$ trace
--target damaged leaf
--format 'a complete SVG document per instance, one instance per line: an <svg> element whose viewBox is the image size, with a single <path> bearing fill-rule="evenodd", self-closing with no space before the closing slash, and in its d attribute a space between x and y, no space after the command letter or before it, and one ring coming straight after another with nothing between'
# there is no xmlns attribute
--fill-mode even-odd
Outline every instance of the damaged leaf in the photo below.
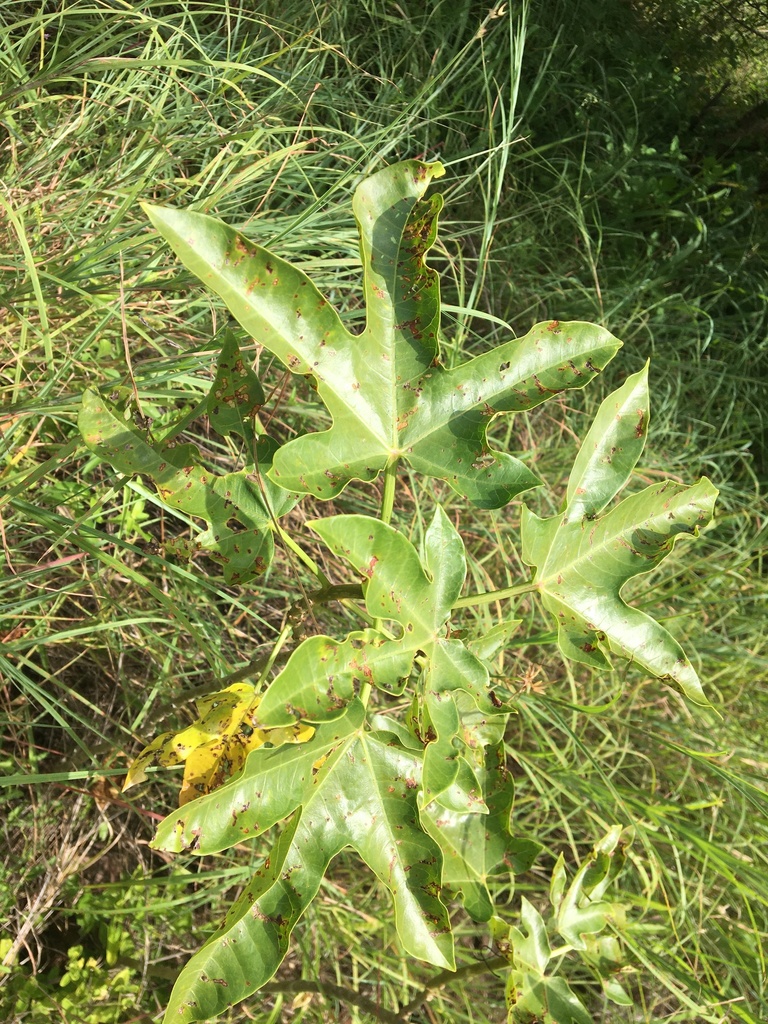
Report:
<svg viewBox="0 0 768 1024"><path fill-rule="evenodd" d="M215 853L259 834L291 815L271 852L231 908L222 927L186 965L175 986L165 1020L183 1023L208 1019L262 987L274 974L286 954L293 928L315 896L331 860L344 848L353 848L392 895L396 928L407 953L444 969L455 967L449 916L440 898L441 856L438 845L421 829L417 799L422 772L421 753L394 745L389 736L380 737L365 730L362 705L355 700L343 718L319 726L312 739L293 748L257 749L249 757L239 777L164 820L152 846L176 852L191 847L201 854Z"/></svg>
<svg viewBox="0 0 768 1024"><path fill-rule="evenodd" d="M553 321L536 325L523 339L512 339L451 370L440 362L440 295L437 275L424 260L435 240L442 196L423 197L431 181L445 173L441 165L411 160L390 166L362 182L354 195L353 208L360 234L367 324L359 336L348 331L333 308L303 272L217 220L198 213L145 205L147 215L187 268L223 299L231 312L253 339L278 357L290 371L310 377L333 420L331 428L294 439L277 451L269 476L284 487L328 499L338 494L352 479L371 481L389 464L403 458L417 472L444 480L479 507L498 508L539 480L516 456L492 449L485 438L488 424L497 413L529 410L564 390L585 387L614 355L621 343L597 325Z"/></svg>
<svg viewBox="0 0 768 1024"><path fill-rule="evenodd" d="M156 441L147 430L135 423L130 411L132 393L127 389L115 389L108 397L91 390L84 391L78 423L84 441L93 452L120 472L130 475L141 475L153 481L161 498L171 507L205 521L209 527L196 537L198 547L222 566L225 581L232 584L245 583L266 571L274 556L274 519L286 513L296 504L298 497L275 484L266 475L277 446L266 436L259 437L254 446L255 466L219 476L201 464L198 450L194 444Z"/></svg>
<svg viewBox="0 0 768 1024"><path fill-rule="evenodd" d="M599 668L607 668L611 653L636 663L653 676L676 684L691 701L708 704L695 670L670 632L649 615L628 605L620 595L628 580L651 571L670 553L678 535L694 535L711 520L718 491L705 477L691 487L670 481L655 484L627 498L607 512L602 512L628 478L642 453L648 422L647 366L603 402L578 454L569 482L565 509L560 515L542 520L524 505L522 520L523 559L535 568L534 584L547 611L557 620L559 649L566 657Z"/></svg>
<svg viewBox="0 0 768 1024"><path fill-rule="evenodd" d="M402 692L417 655L421 668L418 690L426 712L421 740L426 744L424 786L428 801L450 786L459 768L461 718L454 697L460 691L470 695L481 712L492 717L510 709L490 692L488 670L461 640L449 637L448 620L467 573L463 541L439 506L425 535L423 562L410 541L390 526L362 515L340 515L309 524L334 554L350 563L363 581L366 608L372 617L397 622L403 636L391 641L371 630L351 635L341 644L326 637L311 637L298 648L265 693L260 709L260 721L267 726L288 725L298 717L314 722L338 716L362 683L369 683L396 694Z"/></svg>
<svg viewBox="0 0 768 1024"><path fill-rule="evenodd" d="M124 791L144 781L147 767L152 764L168 767L184 763L185 769L179 797L180 806L220 786L241 768L250 752L265 744L275 748L285 743L304 743L313 736L314 730L311 726L295 723L289 727L266 730L259 728L256 716L259 700L254 687L247 683L235 683L224 690L208 695L195 703L199 718L194 723L178 733L167 732L159 736L140 753L130 766L123 787Z"/></svg>

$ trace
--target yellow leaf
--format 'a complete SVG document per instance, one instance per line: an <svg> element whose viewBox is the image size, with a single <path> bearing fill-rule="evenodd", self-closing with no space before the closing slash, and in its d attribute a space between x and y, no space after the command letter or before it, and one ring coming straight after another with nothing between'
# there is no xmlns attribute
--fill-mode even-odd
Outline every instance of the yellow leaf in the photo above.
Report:
<svg viewBox="0 0 768 1024"><path fill-rule="evenodd" d="M259 728L255 713L260 701L253 686L247 683L235 683L224 690L208 695L195 703L199 718L179 733L164 733L147 746L130 765L123 791L145 780L147 767L152 763L162 766L172 766L185 761L185 771L178 801L182 805L216 788L242 768L249 753L266 743L276 747L286 743L304 743L314 734L314 728L298 722L291 726L265 730Z"/></svg>

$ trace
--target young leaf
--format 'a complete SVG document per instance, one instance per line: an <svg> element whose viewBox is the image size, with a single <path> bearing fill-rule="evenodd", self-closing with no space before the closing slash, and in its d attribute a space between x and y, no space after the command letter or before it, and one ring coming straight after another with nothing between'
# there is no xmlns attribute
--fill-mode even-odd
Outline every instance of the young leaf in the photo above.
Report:
<svg viewBox="0 0 768 1024"><path fill-rule="evenodd" d="M229 584L242 584L265 572L274 555L273 518L283 515L296 504L298 497L275 484L264 474L271 464L276 445L270 438L260 437L254 448L259 472L246 470L218 476L199 464L199 454L195 445L158 442L133 422L129 414L131 394L127 389L117 389L107 398L92 390L84 391L78 424L83 439L90 449L120 472L145 476L154 482L160 495L168 505L207 522L210 527L197 536L197 545L222 566L225 579Z"/></svg>
<svg viewBox="0 0 768 1024"><path fill-rule="evenodd" d="M620 826L614 826L595 846L589 859L581 865L573 881L558 904L556 912L556 928L565 941L575 949L583 951L589 949L593 936L602 931L608 922L621 912L621 908L601 898L623 866L628 835Z"/></svg>
<svg viewBox="0 0 768 1024"><path fill-rule="evenodd" d="M592 1018L561 972L555 975L550 964L569 949L551 950L549 934L556 930L577 951L583 963L599 977L607 997L623 1005L628 997L613 975L620 962L620 948L614 935L598 936L610 919L615 925L623 920L622 907L602 900L607 888L621 869L628 833L615 825L600 839L566 891L567 879L563 856L558 859L552 874L550 892L554 911L547 920L524 896L521 902L521 927L506 925L500 917L491 918L491 931L502 952L510 961L511 969L507 984L508 1022L512 1024L531 1024L534 1020L547 1024L592 1024Z"/></svg>
<svg viewBox="0 0 768 1024"><path fill-rule="evenodd" d="M223 787L185 807L162 823L153 846L176 851L192 845L202 854L217 852L261 832L294 813L268 858L231 909L221 929L185 966L174 989L164 1020L185 1023L212 1017L263 986L274 974L287 951L291 931L316 894L331 859L346 847L353 847L392 894L397 931L408 954L452 970L454 962L449 916L439 898L441 859L439 848L420 826L416 795L421 783L421 755L365 731L361 704L353 701L345 718L321 725L310 741L294 748L258 749L251 754L242 773Z"/></svg>
<svg viewBox="0 0 768 1024"><path fill-rule="evenodd" d="M594 1020L576 994L562 976L540 976L533 972L512 970L507 981L508 1024L594 1024Z"/></svg>
<svg viewBox="0 0 768 1024"><path fill-rule="evenodd" d="M493 904L488 888L488 879L501 864L516 873L528 869L540 847L528 841L510 838L510 816L514 791L513 782L506 769L503 744L497 748L485 750L485 768L480 772L468 772L467 764L461 764L454 785L422 809L421 818L423 826L439 845L443 855L442 882L450 891L462 894L464 908L474 920L488 921L493 913ZM482 789L472 791L479 777Z"/></svg>
<svg viewBox="0 0 768 1024"><path fill-rule="evenodd" d="M696 535L699 527L709 523L718 491L705 477L690 488L670 481L653 485L629 497L603 515L598 515L626 481L641 453L648 420L647 366L603 402L585 439L569 481L565 511L544 521L524 506L522 520L523 559L536 568L535 584L545 608L558 620L558 641L562 654L577 661L604 669L610 652L637 663L654 676L677 684L690 700L707 705L699 679L679 644L659 622L622 601L621 590L631 578L651 571L669 554L678 535L686 533Z"/></svg>
<svg viewBox="0 0 768 1024"><path fill-rule="evenodd" d="M218 221L201 214L145 205L148 217L188 269L219 295L246 331L294 372L311 377L334 422L328 430L303 436L284 445L276 455L270 476L284 487L331 499L353 479L372 480L389 464L402 458L417 471L443 480L480 507L497 508L539 481L518 458L489 448L485 428L496 413L528 410L565 389L584 387L613 356L621 344L604 329L586 323L539 323L521 340L511 340L449 371L439 364L440 301L437 274L425 264L425 255L435 240L442 197L422 198L431 180L444 174L440 164L405 160L366 179L356 191L352 205L360 232L367 325L360 336L350 333L318 290L300 270Z"/></svg>
<svg viewBox="0 0 768 1024"><path fill-rule="evenodd" d="M512 968L507 983L508 1021L521 1023L540 1019L545 1024L592 1024L592 1019L564 978L550 975L546 972L552 955L544 918L524 896L521 902L521 922L525 931L513 926L509 930Z"/></svg>
<svg viewBox="0 0 768 1024"><path fill-rule="evenodd" d="M396 692L401 692L417 653L423 662L421 686L432 732L425 756L425 789L431 800L452 784L458 768L453 740L461 726L453 694L462 691L470 694L478 708L488 716L504 711L501 701L492 699L487 668L460 641L446 636L451 609L460 592L467 569L463 541L439 506L425 537L424 565L410 541L390 526L361 515L341 515L309 524L335 554L351 563L362 578L366 606L372 617L395 620L402 628L402 638L385 642L373 632L354 634L341 644L324 637L314 637L300 646L263 696L259 717L263 726L290 725L298 716L314 722L336 716L353 695L354 681L367 682L393 691L393 681L398 681Z"/></svg>

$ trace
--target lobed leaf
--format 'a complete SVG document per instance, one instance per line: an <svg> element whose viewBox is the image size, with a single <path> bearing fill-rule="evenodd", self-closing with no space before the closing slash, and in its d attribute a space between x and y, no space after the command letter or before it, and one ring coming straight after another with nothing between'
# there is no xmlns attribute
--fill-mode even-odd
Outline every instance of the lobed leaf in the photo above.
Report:
<svg viewBox="0 0 768 1024"><path fill-rule="evenodd" d="M622 907L603 900L606 890L621 869L629 834L619 826L614 826L596 844L589 859L582 864L573 881L568 888L564 859L560 856L552 873L550 891L553 912L547 920L524 896L521 901L520 926L508 925L499 917L491 918L491 931L511 966L507 982L508 1021L512 1024L530 1024L535 1020L547 1024L592 1024L592 1018L565 978L552 969L552 961L571 949L577 951L583 963L598 976L607 998L621 1005L631 1005L631 1001L613 974L622 956L615 935L598 935L610 922L615 925L623 923ZM569 945L553 951L549 936L555 930Z"/></svg>
<svg viewBox="0 0 768 1024"><path fill-rule="evenodd" d="M222 437L235 433L251 441L254 434L253 425L247 422L254 419L265 402L264 390L256 374L243 358L234 332L225 331L217 363L216 375L207 399L207 409L211 425Z"/></svg>
<svg viewBox="0 0 768 1024"><path fill-rule="evenodd" d="M84 391L78 422L84 441L93 452L120 472L130 475L141 475L153 481L162 499L170 506L208 523L208 528L197 536L197 545L222 566L225 579L230 584L243 584L266 570L274 556L273 521L295 505L298 497L275 484L266 475L277 446L269 437L261 436L254 446L256 467L218 476L199 464L199 453L195 445L155 440L148 431L136 425L130 415L131 391L117 388L107 398L92 390Z"/></svg>
<svg viewBox="0 0 768 1024"><path fill-rule="evenodd" d="M192 803L163 822L153 845L157 848L177 851L192 846L202 854L217 852L263 831L292 814L270 855L229 912L221 929L186 965L177 982L166 1013L165 1021L203 1021L257 990L273 976L287 951L292 929L316 894L330 861L346 846L354 849L392 894L397 931L407 952L440 967L454 969L454 960L449 918L440 898L441 855L438 846L421 828L416 795L421 783L421 754L366 731L362 706L355 700L342 719L320 725L310 741L294 748L258 749L250 755L241 774L216 791Z"/></svg>
<svg viewBox="0 0 768 1024"><path fill-rule="evenodd" d="M517 457L491 449L485 436L489 421L498 413L528 410L566 389L584 387L613 356L621 344L602 328L589 324L552 322L535 326L524 338L511 340L449 371L439 363L440 305L438 277L424 259L435 240L442 197L423 198L431 180L444 174L441 164L412 161L395 164L366 179L356 190L352 205L359 228L367 323L361 335L350 333L330 305L304 273L219 221L198 213L145 205L149 218L187 268L222 298L236 319L253 338L279 358L290 371L310 377L333 420L330 429L293 439L276 453L270 476L287 489L312 493L325 500L338 494L351 479L372 480L388 465L402 458L418 472L444 480L479 507L498 508L539 481Z"/></svg>
<svg viewBox="0 0 768 1024"><path fill-rule="evenodd" d="M371 672L367 681L391 690L392 676L399 672L403 680L418 654L422 667L419 691L427 717L421 736L426 745L423 786L430 800L452 784L458 768L454 739L460 731L461 719L455 703L455 695L463 691L471 696L477 708L486 715L497 715L508 710L490 691L488 670L461 640L449 638L447 626L453 604L460 593L467 569L463 541L439 506L425 535L423 564L412 544L392 527L359 515L340 515L311 524L333 553L349 562L362 578L366 606L372 617L396 621L401 628L402 638L379 644L367 657ZM261 710L264 724L281 725L293 720L297 688L306 693L306 676L295 673L289 680L286 669L283 680L274 682L265 696ZM332 691L334 699L349 699L349 693L337 690L336 677L325 675L315 683L323 701Z"/></svg>
<svg viewBox="0 0 768 1024"><path fill-rule="evenodd" d="M566 657L597 667L606 667L611 653L635 662L657 678L676 683L688 698L699 704L708 704L697 675L678 643L661 623L622 600L621 590L630 579L654 569L670 552L678 535L696 533L711 520L718 491L705 477L690 488L671 481L655 484L627 498L605 514L597 516L626 481L641 453L648 421L647 366L606 399L584 441L569 481L565 510L557 516L542 520L524 505L522 520L523 559L535 568L534 584L546 609L557 619L559 648Z"/></svg>
<svg viewBox="0 0 768 1024"><path fill-rule="evenodd" d="M438 844L443 855L442 882L451 892L462 895L464 907L473 919L487 922L493 914L493 904L488 887L489 878L501 867L519 874L530 867L540 847L529 840L510 838L510 817L514 792L513 782L505 766L504 744L495 748L485 748L483 772L470 772L465 762L460 762L460 769L452 785L435 800L422 807L421 817L422 825Z"/></svg>
<svg viewBox="0 0 768 1024"><path fill-rule="evenodd" d="M629 840L628 833L618 825L611 828L595 846L589 859L583 863L567 890L561 889L557 898L555 926L561 937L575 949L583 951L589 949L595 935L603 930L609 921L615 921L622 910L617 906L603 899L609 886L619 873L625 861L625 850Z"/></svg>

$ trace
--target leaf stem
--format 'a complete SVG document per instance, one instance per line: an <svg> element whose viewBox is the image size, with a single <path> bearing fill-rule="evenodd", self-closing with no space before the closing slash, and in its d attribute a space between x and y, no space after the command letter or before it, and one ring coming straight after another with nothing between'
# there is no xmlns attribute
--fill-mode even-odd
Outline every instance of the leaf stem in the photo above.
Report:
<svg viewBox="0 0 768 1024"><path fill-rule="evenodd" d="M313 602L324 603L347 600L362 601L364 597L361 584L340 584L338 585L332 585L319 591L309 593L308 596Z"/></svg>
<svg viewBox="0 0 768 1024"><path fill-rule="evenodd" d="M431 992L457 980L478 974L490 973L510 967L509 959L500 955L490 959L469 964L454 970L445 970L434 976L411 1001L399 1008L398 1015L402 1021L408 1020L411 1014L417 1011L426 1000Z"/></svg>
<svg viewBox="0 0 768 1024"><path fill-rule="evenodd" d="M458 599L452 606L453 609L489 604L499 600L507 599L531 592L537 589L537 584L530 582L528 583L506 588L481 594L470 595Z"/></svg>
<svg viewBox="0 0 768 1024"><path fill-rule="evenodd" d="M293 632L293 625L288 622L282 629L275 643L269 656L261 668L258 681L260 683L265 679L272 667L279 654L281 649L292 634Z"/></svg>
<svg viewBox="0 0 768 1024"><path fill-rule="evenodd" d="M371 1015L375 1020L380 1021L384 1024L404 1024L405 1019L401 1014L390 1011L352 989L330 983L300 979L272 982L264 985L260 991L266 994L277 993L296 994L306 992L316 993L327 999L336 999L342 1002L353 1005Z"/></svg>
<svg viewBox="0 0 768 1024"><path fill-rule="evenodd" d="M276 531L282 541L304 564L317 579L319 582L323 591L328 590L331 586L330 581L311 556L306 553L280 525L275 519L274 523Z"/></svg>
<svg viewBox="0 0 768 1024"><path fill-rule="evenodd" d="M384 472L384 482L380 515L379 518L384 524L389 524L391 519L394 505L397 471L399 463L399 458L396 458L387 465Z"/></svg>
<svg viewBox="0 0 768 1024"><path fill-rule="evenodd" d="M379 518L384 524L389 525L393 513L397 473L399 458L395 458L385 466L381 508ZM364 707L368 704L372 690L372 683L366 682L361 685L359 697ZM377 618L373 623L373 628L380 631L382 627L382 620Z"/></svg>

